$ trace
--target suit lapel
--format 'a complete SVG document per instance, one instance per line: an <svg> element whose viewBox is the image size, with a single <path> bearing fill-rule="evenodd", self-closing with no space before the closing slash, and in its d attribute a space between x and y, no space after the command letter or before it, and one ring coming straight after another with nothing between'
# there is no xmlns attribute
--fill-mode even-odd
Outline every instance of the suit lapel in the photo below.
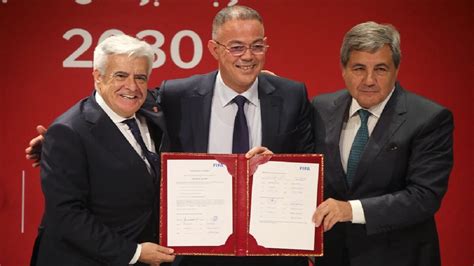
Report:
<svg viewBox="0 0 474 266"><path fill-rule="evenodd" d="M268 82L264 75L259 75L259 79L258 90L260 103L262 130L262 146L268 147L269 149L274 150L276 147L273 136L279 133L279 123L281 115L283 100L281 97L272 95L276 88L272 84Z"/></svg>
<svg viewBox="0 0 474 266"><path fill-rule="evenodd" d="M159 109L159 107L156 98L159 96L156 96L157 92L156 90L150 90L147 95L147 99L137 113L147 118L147 122L150 122L161 129L164 132L166 132L166 126L165 119L163 114Z"/></svg>
<svg viewBox="0 0 474 266"><path fill-rule="evenodd" d="M393 135L400 127L406 119L406 102L405 93L398 83L392 95L384 109L370 137L366 147L363 153L356 171L353 184L355 186L362 181L368 169L372 163Z"/></svg>
<svg viewBox="0 0 474 266"><path fill-rule="evenodd" d="M162 138L165 131L166 133L166 127L164 117L162 112L156 112L148 110L142 108L136 113L138 113L144 117L145 117L149 131L155 145L156 152L159 153L160 150L161 152Z"/></svg>
<svg viewBox="0 0 474 266"><path fill-rule="evenodd" d="M145 162L141 158L129 143L120 131L96 102L93 94L85 103L83 109L83 113L85 120L89 122L91 125L90 129L91 133L105 149L109 150L118 160L126 164L133 165L138 165L147 173L148 173ZM149 178L152 178L151 174Z"/></svg>
<svg viewBox="0 0 474 266"><path fill-rule="evenodd" d="M349 107L352 99L350 95L346 90L341 96L334 100L331 112L330 112L328 121L327 125L326 136L327 149L326 154L330 157L328 158L332 163L334 171L334 178L327 178L326 180L331 183L337 191L346 191L348 188L345 175L341 161L341 157L339 144L343 124L348 112Z"/></svg>
<svg viewBox="0 0 474 266"><path fill-rule="evenodd" d="M151 122L154 126L159 128L163 131L166 131L166 126L163 114L162 112L154 112L149 110L141 109L136 113L138 113L144 116L147 120L147 121Z"/></svg>
<svg viewBox="0 0 474 266"><path fill-rule="evenodd" d="M183 134L191 134L190 138L192 138L193 145L192 150L188 150L188 147L185 149L191 152L207 152L208 148L209 129L212 99L217 72L213 72L204 76L200 83L193 89L193 93L189 96L183 97L181 106L184 119L191 124L191 132L187 132Z"/></svg>

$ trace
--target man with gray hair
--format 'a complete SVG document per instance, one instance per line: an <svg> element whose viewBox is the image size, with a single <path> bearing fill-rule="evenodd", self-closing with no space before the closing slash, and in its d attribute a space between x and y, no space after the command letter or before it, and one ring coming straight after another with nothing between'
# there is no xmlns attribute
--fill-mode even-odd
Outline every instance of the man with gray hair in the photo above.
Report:
<svg viewBox="0 0 474 266"><path fill-rule="evenodd" d="M208 41L207 48L218 63L218 69L212 72L183 79L164 81L160 87L150 93L156 95L161 109L166 117L167 130L169 139L167 151L209 153L246 153L250 155L267 152L266 147L277 153L310 153L313 149L314 142L311 126L312 107L308 100L305 84L260 72L263 68L268 47L262 19L258 12L248 7L236 5L222 9L215 17L212 27L212 39ZM205 265L224 266L241 265L304 266L309 264L306 257L279 257L275 256L259 257L186 256L180 261L180 265ZM36 161L41 158L35 153L43 138L39 136L30 142L31 147L26 150L27 157Z"/></svg>
<svg viewBox="0 0 474 266"><path fill-rule="evenodd" d="M345 35L341 50L342 75L348 89L316 97L312 103L315 109L315 130L317 151L325 153L325 201L318 206L313 218L317 226L324 226L324 256L316 259L316 266L340 266L344 265L359 266L400 265L427 266L440 265L439 245L434 216L447 189L448 179L453 163L452 136L453 132L453 117L449 110L429 100L404 90L397 81L401 55L399 34L393 26L367 22L355 26Z"/></svg>
<svg viewBox="0 0 474 266"><path fill-rule="evenodd" d="M147 83L151 72L153 56L152 48L145 42L126 35L120 35L107 38L97 46L94 52L94 74L95 90L92 95L82 100L55 120L48 130L44 138L41 163L41 182L45 200L45 212L36 242L31 265L108 265L149 264L156 265L174 260L173 250L156 244L157 236L157 200L159 173L159 161L155 153L164 133L164 122L158 113L140 109L144 103L147 96Z"/></svg>

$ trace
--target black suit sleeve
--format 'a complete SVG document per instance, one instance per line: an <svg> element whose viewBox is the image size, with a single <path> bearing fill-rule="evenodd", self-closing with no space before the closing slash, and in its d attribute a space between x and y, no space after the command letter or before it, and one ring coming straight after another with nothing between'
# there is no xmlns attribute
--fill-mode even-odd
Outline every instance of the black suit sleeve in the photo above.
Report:
<svg viewBox="0 0 474 266"><path fill-rule="evenodd" d="M321 116L320 112L316 109L317 103L317 99L316 97L312 99L311 106L311 110L312 108L311 117L312 117L311 121L312 131L313 129L314 143L313 152L316 153L325 154L326 152L325 148L326 130L325 124L323 119Z"/></svg>
<svg viewBox="0 0 474 266"><path fill-rule="evenodd" d="M297 132L298 130L297 137L295 140L296 148L296 153L312 153L314 149L314 140L312 124L314 112L313 108L308 99L307 90L305 86L303 86L303 90L301 102L302 102L300 111L298 117Z"/></svg>
<svg viewBox="0 0 474 266"><path fill-rule="evenodd" d="M453 155L452 145L453 141L453 118L450 111L444 109L434 114L418 127L418 131L412 136L406 136L405 144L409 149L405 159L400 157L400 161L406 161L406 176L398 178L403 178L406 186L399 190L389 194L361 199L366 219L367 234L384 232L416 224L433 217L434 213L439 209L442 199L447 189L449 175L452 167ZM400 162L386 162L386 164L393 164L397 167L404 167ZM415 114L423 116L427 114Z"/></svg>
<svg viewBox="0 0 474 266"><path fill-rule="evenodd" d="M110 265L128 265L136 250L137 244L125 239L106 226L92 214L87 207L90 190L87 159L85 151L79 134L70 127L62 124L55 124L48 129L43 146L41 165L41 181L46 203L45 210L49 228L46 229L56 238L65 243L82 255Z"/></svg>

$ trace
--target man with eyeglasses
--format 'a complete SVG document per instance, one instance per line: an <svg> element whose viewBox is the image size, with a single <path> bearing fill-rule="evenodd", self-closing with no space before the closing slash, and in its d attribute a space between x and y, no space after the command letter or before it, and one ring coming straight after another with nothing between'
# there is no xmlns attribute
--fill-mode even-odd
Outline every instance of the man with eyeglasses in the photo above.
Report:
<svg viewBox="0 0 474 266"><path fill-rule="evenodd" d="M237 95L245 97L243 107L248 129L249 141L248 148L264 146L276 153L299 153L311 151L313 141L310 122L311 107L307 99L307 93L304 84L261 73L269 46L267 45L262 18L255 10L244 6L233 6L222 9L214 18L212 29L212 40L208 40L208 49L218 63L218 70L204 75L198 75L183 79L164 81L159 88L160 105L166 117L172 151L223 153L233 153L234 122L238 108L234 99Z"/></svg>
<svg viewBox="0 0 474 266"><path fill-rule="evenodd" d="M225 153L244 153L250 150L249 155L268 152L268 148L275 153L307 153L313 150L313 136L311 125L312 108L308 100L306 88L304 84L275 76L261 73L268 48L264 31L263 21L258 12L248 7L236 5L222 9L215 17L212 27L212 38L208 43L208 49L218 63L218 70L205 74L182 79L164 81L159 88L152 92L165 116L169 140L167 151L180 152ZM185 256L176 260L179 265L255 265L296 266L309 264L306 257L233 257ZM41 158L36 151L41 147L42 136L31 140L27 153L27 158L37 161Z"/></svg>
<svg viewBox="0 0 474 266"><path fill-rule="evenodd" d="M171 150L182 152L236 153L246 152L249 148L263 146L277 153L306 153L312 151L313 140L310 117L312 111L304 84L271 75L261 73L268 48L262 19L258 12L245 6L233 6L222 9L214 18L212 30L212 40L208 40L208 49L218 63L218 70L204 75L198 75L183 79L164 81L161 85L159 91L160 104L166 118ZM185 256L179 265L309 265L306 257L231 257ZM236 149L236 132L234 124L239 115L238 98L243 99L243 109L248 130L246 148Z"/></svg>

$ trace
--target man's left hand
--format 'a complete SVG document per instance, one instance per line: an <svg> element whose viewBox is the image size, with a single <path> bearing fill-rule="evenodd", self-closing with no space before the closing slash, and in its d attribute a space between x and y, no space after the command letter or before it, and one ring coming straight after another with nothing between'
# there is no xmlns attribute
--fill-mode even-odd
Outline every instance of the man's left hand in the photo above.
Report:
<svg viewBox="0 0 474 266"><path fill-rule="evenodd" d="M248 159L254 157L256 155L264 154L268 155L269 154L273 154L273 152L267 148L262 146L258 146L251 149L246 153L245 157Z"/></svg>

